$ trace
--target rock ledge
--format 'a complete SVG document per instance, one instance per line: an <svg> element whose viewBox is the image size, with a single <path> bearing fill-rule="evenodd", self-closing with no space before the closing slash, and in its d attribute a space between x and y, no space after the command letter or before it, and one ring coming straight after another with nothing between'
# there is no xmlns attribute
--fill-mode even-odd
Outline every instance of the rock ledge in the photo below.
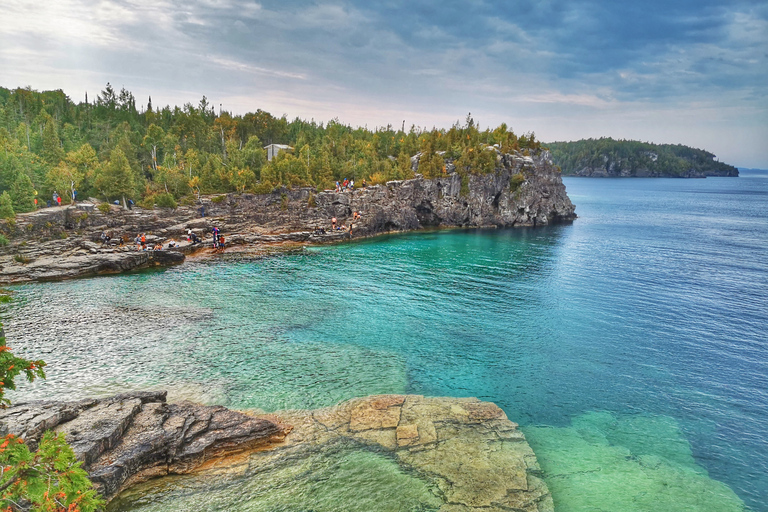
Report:
<svg viewBox="0 0 768 512"><path fill-rule="evenodd" d="M204 406L185 402L168 405L165 392L140 392L74 402L31 402L0 411L1 429L21 435L33 447L47 429L66 433L68 441L100 492L109 500L125 488L153 477L197 471L208 472L246 473L289 461L342 441L367 449L388 451L401 466L433 485L436 498L443 503L439 512L554 512L554 506L547 486L540 478L540 471L535 455L522 434L497 405L472 398L433 398L416 395L381 395L350 400L329 408L310 411L284 411L272 414L245 414L217 406Z"/></svg>

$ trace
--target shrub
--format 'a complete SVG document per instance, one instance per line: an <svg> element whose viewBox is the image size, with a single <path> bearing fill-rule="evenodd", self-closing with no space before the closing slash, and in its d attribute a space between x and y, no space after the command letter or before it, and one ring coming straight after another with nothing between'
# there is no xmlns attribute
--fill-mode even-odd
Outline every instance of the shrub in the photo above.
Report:
<svg viewBox="0 0 768 512"><path fill-rule="evenodd" d="M155 203L158 207L176 209L178 205L173 195L169 193L162 193L155 196Z"/></svg>
<svg viewBox="0 0 768 512"><path fill-rule="evenodd" d="M286 194L282 192L281 196L280 209L283 210L287 210L288 206L288 198Z"/></svg>
<svg viewBox="0 0 768 512"><path fill-rule="evenodd" d="M469 176L465 171L461 173L461 182L460 195L463 197L468 197L470 193L469 184Z"/></svg>
<svg viewBox="0 0 768 512"><path fill-rule="evenodd" d="M31 259L25 256L20 254L16 254L13 258L16 262L23 264L27 264L32 261Z"/></svg>
<svg viewBox="0 0 768 512"><path fill-rule="evenodd" d="M228 196L224 195L221 195L211 198L211 202L214 203L219 203L223 202L226 198Z"/></svg>
<svg viewBox="0 0 768 512"><path fill-rule="evenodd" d="M98 210L105 214L106 214L110 213L111 209L110 205L107 203L101 203L97 206Z"/></svg>
<svg viewBox="0 0 768 512"><path fill-rule="evenodd" d="M315 208L317 205L316 201L315 196L314 194L310 193L308 200L308 207L311 208Z"/></svg>
<svg viewBox="0 0 768 512"><path fill-rule="evenodd" d="M517 191L520 186L525 182L525 177L522 173L518 173L510 177L510 191L513 192Z"/></svg>
<svg viewBox="0 0 768 512"><path fill-rule="evenodd" d="M274 190L275 186L269 181L265 181L258 184L254 187L254 192L257 194L269 194Z"/></svg>
<svg viewBox="0 0 768 512"><path fill-rule="evenodd" d="M372 174L369 179L371 185L385 184L387 180L386 176L382 173L381 172L377 172L373 174Z"/></svg>
<svg viewBox="0 0 768 512"><path fill-rule="evenodd" d="M8 238L2 234L0 234L0 246L7 246L9 242Z"/></svg>

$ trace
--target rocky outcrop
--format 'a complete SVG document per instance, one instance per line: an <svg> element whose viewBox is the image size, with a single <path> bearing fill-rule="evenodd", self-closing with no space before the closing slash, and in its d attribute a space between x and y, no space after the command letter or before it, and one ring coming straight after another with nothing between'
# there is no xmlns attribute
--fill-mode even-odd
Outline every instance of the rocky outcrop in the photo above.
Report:
<svg viewBox="0 0 768 512"><path fill-rule="evenodd" d="M576 217L574 207L567 195L559 173L546 150L532 155L502 154L493 148L487 150L496 152L496 169L487 174L461 176L447 160L445 176L433 179L415 178L341 192L328 191L318 192L311 188L279 189L270 194L231 194L200 198L198 204L182 206L176 209L128 210L112 205L106 214L87 202L73 206L48 208L17 216L15 223L0 226L10 243L0 247L0 284L71 278L177 264L183 262L185 256L211 244L190 245L186 241L186 229L192 229L200 239L211 241L210 230L216 224L225 236L227 246L254 249L288 243L323 243L392 231L406 231L439 226L474 227L538 226L571 221ZM137 251L133 241L139 233L147 233L148 246L163 245L163 251ZM102 231L112 236L110 244L101 244ZM331 230L331 220L334 216L343 230ZM169 241L175 241L173 250L168 250ZM418 157L413 165L418 171ZM354 219L355 211L363 216Z"/></svg>
<svg viewBox="0 0 768 512"><path fill-rule="evenodd" d="M63 432L99 490L108 500L127 487L152 477L202 471L206 481L216 481L216 473L259 473L271 467L292 462L340 443L355 444L359 449L390 452L401 467L429 483L444 512L497 512L513 510L524 512L550 512L554 510L551 496L546 485L540 478L540 470L534 454L523 435L497 405L472 398L432 398L414 395L384 395L350 400L333 407L312 411L285 411L272 414L247 415L218 407L207 407L189 403L167 404L164 391L120 395L107 399L69 403L41 402L21 404L0 412L3 429L21 435L33 447L47 429ZM249 456L225 457L246 451ZM217 464L203 464L215 459Z"/></svg>
<svg viewBox="0 0 768 512"><path fill-rule="evenodd" d="M45 431L63 432L76 455L86 469L99 492L109 500L126 486L157 476L190 472L210 459L283 440L291 428L274 421L254 418L219 406L203 406L189 403L169 404L165 402L166 392L138 392L102 399L92 399L75 402L31 402L0 411L0 423L4 432L18 434L34 449Z"/></svg>
<svg viewBox="0 0 768 512"><path fill-rule="evenodd" d="M609 138L601 138L567 142L554 142L548 144L556 164L560 166L564 176L595 177L654 177L677 178L704 178L709 176L730 177L739 177L739 170L735 167L717 160L715 155L707 151L681 145L661 144L627 140L616 140Z"/></svg>
<svg viewBox="0 0 768 512"><path fill-rule="evenodd" d="M540 470L535 455L522 434L497 405L472 398L437 398L414 395L381 395L352 400L327 409L278 413L281 420L293 425L294 429L279 449L282 456L290 456L293 451L345 439L392 452L402 466L435 484L442 503L441 512L497 512L513 510L524 512L549 512L555 509L546 484L540 478ZM253 456L248 462L251 466L274 461L273 456L266 453Z"/></svg>

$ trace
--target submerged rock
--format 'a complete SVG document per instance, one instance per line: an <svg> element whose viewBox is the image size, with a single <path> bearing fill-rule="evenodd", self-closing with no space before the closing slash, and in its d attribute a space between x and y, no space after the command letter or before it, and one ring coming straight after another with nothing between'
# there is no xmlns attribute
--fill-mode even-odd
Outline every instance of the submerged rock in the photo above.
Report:
<svg viewBox="0 0 768 512"><path fill-rule="evenodd" d="M390 454L401 468L423 481L442 512L499 512L504 511L549 512L554 510L550 491L541 479L536 457L517 426L495 404L471 398L431 398L414 395L384 395L350 400L333 407L311 411L285 411L272 414L244 414L226 409L188 403L166 404L164 391L122 394L108 399L73 402L37 402L20 404L0 412L3 428L24 437L33 447L47 428L64 433L102 495L111 500L123 489L153 477L194 472L202 482L220 481L220 475L264 474L272 468L294 464L340 445Z"/></svg>

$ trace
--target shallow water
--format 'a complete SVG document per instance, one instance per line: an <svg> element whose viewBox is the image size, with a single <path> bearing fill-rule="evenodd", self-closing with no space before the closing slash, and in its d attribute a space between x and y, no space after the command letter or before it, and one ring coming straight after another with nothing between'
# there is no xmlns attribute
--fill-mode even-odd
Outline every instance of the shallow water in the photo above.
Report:
<svg viewBox="0 0 768 512"><path fill-rule="evenodd" d="M379 393L473 396L496 402L526 433L542 461L558 510L716 510L739 510L741 499L755 511L768 511L768 210L768 178L691 180L621 179L565 179L580 218L573 225L534 229L433 232L384 237L254 261L194 262L160 272L14 287L16 299L4 315L9 342L17 351L49 362L48 381L22 386L12 399L85 396L133 389L168 388L173 397L262 410L323 407L351 397ZM665 503L686 503L685 507L652 508L648 496L667 496ZM573 467L572 453L601 469Z"/></svg>

